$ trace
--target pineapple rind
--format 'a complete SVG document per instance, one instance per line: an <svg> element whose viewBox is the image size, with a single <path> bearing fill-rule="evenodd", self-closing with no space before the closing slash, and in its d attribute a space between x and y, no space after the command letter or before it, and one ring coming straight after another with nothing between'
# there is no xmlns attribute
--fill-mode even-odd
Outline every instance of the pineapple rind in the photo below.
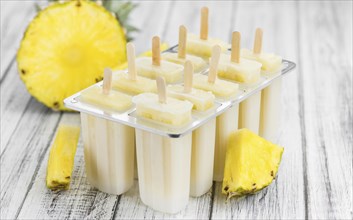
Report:
<svg viewBox="0 0 353 220"><path fill-rule="evenodd" d="M277 173L283 152L283 148L268 141L258 136L249 130L247 129L241 129L230 134L230 138L229 144L227 150L222 193L226 194L229 198L234 196L237 197L255 193L270 185Z"/></svg>
<svg viewBox="0 0 353 220"><path fill-rule="evenodd" d="M125 47L126 41L123 29L113 15L102 7L97 5L93 2L84 0L76 0L63 3L55 3L41 11L37 15L30 24L27 29L22 40L17 56L18 68L21 78L24 82L30 94L32 95L39 101L55 110L67 110L63 104L63 100L67 97L101 80L103 71L105 67L114 67L126 62L126 56Z"/></svg>

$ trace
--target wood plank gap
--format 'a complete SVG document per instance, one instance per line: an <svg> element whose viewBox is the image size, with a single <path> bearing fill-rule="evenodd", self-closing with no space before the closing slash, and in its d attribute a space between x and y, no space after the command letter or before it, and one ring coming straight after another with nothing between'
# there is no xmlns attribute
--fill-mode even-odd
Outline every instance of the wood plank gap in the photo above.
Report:
<svg viewBox="0 0 353 220"><path fill-rule="evenodd" d="M114 220L117 213L119 206L119 205L122 195L118 195L117 197L118 197L116 202L115 203L113 208L114 214L113 214L111 219L113 220L113 218Z"/></svg>
<svg viewBox="0 0 353 220"><path fill-rule="evenodd" d="M170 19L166 19L166 20L163 26L163 31L161 35L162 42L164 42L167 34L168 28L169 22L170 24ZM176 11L172 9L174 9L175 1L172 1L168 8L168 13L166 13L170 16L168 17L172 17L173 11Z"/></svg>
<svg viewBox="0 0 353 220"><path fill-rule="evenodd" d="M38 172L45 156L50 147L50 143L51 144L56 132L58 126L61 120L63 113L61 112L57 122L55 126L55 128L50 136L50 140L48 142L45 150L43 150L43 151L39 158L38 163L31 179L31 181L27 189L24 197L16 213L16 218L14 219L18 219L18 217L22 209L24 203L26 199L29 192L32 188L34 181L36 178L38 174Z"/></svg>
<svg viewBox="0 0 353 220"><path fill-rule="evenodd" d="M210 220L212 219L213 207L214 200L216 191L216 183L217 182L213 181L211 193L212 193L211 196L210 203L210 207L209 218Z"/></svg>
<svg viewBox="0 0 353 220"><path fill-rule="evenodd" d="M4 72L0 77L0 86L5 79L8 74L8 73L10 70L16 59L15 60L16 56L15 54L6 68Z"/></svg>
<svg viewBox="0 0 353 220"><path fill-rule="evenodd" d="M305 219L308 219L309 215L308 211L308 207L310 202L308 192L308 182L307 169L308 165L307 160L307 155L306 146L307 148L306 132L304 108L304 100L303 93L304 95L303 80L303 68L299 64L298 67L298 76L297 80L298 88L298 92L299 112L300 124L302 148L303 158L302 156L303 170L304 193L305 211ZM298 20L297 25L297 40L299 46L301 44L300 35L300 23ZM302 47L298 46L297 53L298 63L300 64L301 62L301 48ZM296 10L297 16L300 16L299 7L299 2L297 2L296 6Z"/></svg>
<svg viewBox="0 0 353 220"><path fill-rule="evenodd" d="M23 117L29 106L31 101L33 98L32 96L28 101L25 108L20 117L20 118L17 123L15 127L15 130L14 128L10 138L8 140L6 144L5 146L4 144L5 147L1 153L0 158L1 161L3 157L3 156L6 151L8 147L8 145L12 139L13 135L13 134L16 130L21 121L21 120Z"/></svg>

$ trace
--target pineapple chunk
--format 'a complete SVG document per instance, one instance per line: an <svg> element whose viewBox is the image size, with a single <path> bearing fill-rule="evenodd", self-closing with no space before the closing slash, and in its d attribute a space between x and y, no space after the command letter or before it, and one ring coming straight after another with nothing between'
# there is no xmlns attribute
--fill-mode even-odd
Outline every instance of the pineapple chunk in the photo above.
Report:
<svg viewBox="0 0 353 220"><path fill-rule="evenodd" d="M156 66L152 65L152 61L151 58L144 57L136 59L136 67L137 73L141 76L147 77L152 79L156 79L157 75L158 76L164 77L167 83L174 83L179 82L181 81L184 67L181 65L166 61L162 60L161 59L161 64L160 66Z"/></svg>
<svg viewBox="0 0 353 220"><path fill-rule="evenodd" d="M191 61L193 65L194 69L195 72L199 72L206 68L207 63L201 58L196 56L186 54L185 59L183 58L179 58L177 53L163 53L162 55L162 59L178 64L184 65L187 60Z"/></svg>
<svg viewBox="0 0 353 220"><path fill-rule="evenodd" d="M109 95L103 94L102 88L98 86L94 86L84 90L81 94L80 99L84 102L94 105L96 105L113 110L118 111L122 111L126 110L131 107L132 103L131 98L132 97L125 94L115 91L110 91Z"/></svg>
<svg viewBox="0 0 353 220"><path fill-rule="evenodd" d="M59 126L53 145L51 147L48 163L47 172L46 184L49 189L54 190L60 190L69 188L74 162L74 158L80 133L80 126L67 125L63 124Z"/></svg>
<svg viewBox="0 0 353 220"><path fill-rule="evenodd" d="M234 132L230 135L227 149L223 183L222 192L228 195L228 198L235 196L243 196L248 194L252 194L268 186L275 178L280 164L283 151L283 148L268 141L262 138L249 130L244 128Z"/></svg>
<svg viewBox="0 0 353 220"><path fill-rule="evenodd" d="M155 93L157 90L156 84L155 80L152 80L148 78L137 76L137 80L136 81L132 80L130 80L127 73L123 72L119 72L113 75L112 87L122 92L127 93L133 95L137 95L141 93L147 92L151 92Z"/></svg>
<svg viewBox="0 0 353 220"><path fill-rule="evenodd" d="M230 82L218 79L213 83L209 83L208 80L208 76L206 75L199 74L195 74L193 80L193 87L199 89L207 91L210 91L216 96L224 98L228 98L236 95L238 91L239 85L235 83Z"/></svg>
<svg viewBox="0 0 353 220"><path fill-rule="evenodd" d="M191 54L202 57L207 58L211 57L212 50L213 46L218 45L220 46L223 52L224 52L231 46L221 40L213 38L209 38L205 40L200 39L198 35L192 34L188 34L187 38L186 51Z"/></svg>
<svg viewBox="0 0 353 220"><path fill-rule="evenodd" d="M226 54L221 54L219 63L218 68L218 76L222 78L233 80L242 83L252 83L256 82L260 79L260 75L261 69L262 64L258 62L252 60L244 59L240 59L240 63L231 62L231 60L230 55Z"/></svg>
<svg viewBox="0 0 353 220"><path fill-rule="evenodd" d="M160 122L167 124L174 125L183 125L191 120L191 112L193 104L188 101L183 101L169 97L168 98L166 103L159 102L158 94L148 93L144 93L133 97L133 101L136 105L136 111L137 115Z"/></svg>
<svg viewBox="0 0 353 220"><path fill-rule="evenodd" d="M169 85L168 88L168 95L174 98L176 98L182 100L187 100L193 103L193 109L199 111L205 111L210 108L214 106L214 101L215 97L212 93L197 89L192 89L190 93L185 93L184 91L184 87L180 85Z"/></svg>
<svg viewBox="0 0 353 220"><path fill-rule="evenodd" d="M247 59L255 60L256 61L261 63L262 65L262 70L268 73L274 73L280 70L282 61L282 59L280 56L270 53L266 53L254 54L253 51L252 51L248 49L242 49L241 52L241 56Z"/></svg>

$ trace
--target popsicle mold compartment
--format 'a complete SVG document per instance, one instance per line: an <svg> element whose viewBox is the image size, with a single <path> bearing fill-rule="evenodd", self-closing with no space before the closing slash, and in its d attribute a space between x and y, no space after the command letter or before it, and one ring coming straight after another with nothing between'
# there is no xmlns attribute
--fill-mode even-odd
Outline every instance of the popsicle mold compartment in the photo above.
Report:
<svg viewBox="0 0 353 220"><path fill-rule="evenodd" d="M134 174L134 158L135 146L134 137L135 133L134 128L89 114L82 112L81 115L81 120L82 134L84 145L84 154L86 174L89 182L95 187L101 191L111 194L119 195L129 190L133 184Z"/></svg>
<svg viewBox="0 0 353 220"><path fill-rule="evenodd" d="M207 114L203 114L193 111L191 121L185 125L172 127L159 124L149 120L141 119L136 113L136 106L132 105L128 110L122 112L112 111L99 107L90 105L84 102L80 99L81 91L65 99L65 106L76 111L103 119L109 120L110 122L128 126L140 130L140 133L148 133L151 135L157 135L161 139L166 138L171 140L176 139L182 140L183 137L190 136L191 133L201 126L207 124L210 120L214 120L216 117L229 110L234 106L247 99L270 85L295 68L295 63L283 59L281 69L278 73L270 75L261 75L260 80L252 86L247 88L241 88L237 95L228 100L219 98L216 98L214 109ZM177 45L168 50L168 52L177 52ZM204 70L201 74L208 74L208 69ZM102 82L99 82L93 86L102 86ZM189 178L184 173L183 178ZM93 177L92 174L88 174L89 178ZM91 179L93 185L97 184ZM133 161L133 157L132 155L131 161Z"/></svg>
<svg viewBox="0 0 353 220"><path fill-rule="evenodd" d="M140 129L136 129L136 144L138 167L140 196L143 203L152 208L159 211L169 213L175 213L185 208L189 199L190 179L191 145L192 137L191 133L179 138L172 138L166 137L146 131Z"/></svg>

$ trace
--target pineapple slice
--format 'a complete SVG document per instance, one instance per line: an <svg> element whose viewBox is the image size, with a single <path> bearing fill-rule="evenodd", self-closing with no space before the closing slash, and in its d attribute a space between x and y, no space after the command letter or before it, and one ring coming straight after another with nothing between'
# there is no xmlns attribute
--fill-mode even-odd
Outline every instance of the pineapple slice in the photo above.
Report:
<svg viewBox="0 0 353 220"><path fill-rule="evenodd" d="M55 3L40 12L33 20L28 27L22 40L17 56L18 68L21 78L25 84L30 94L46 105L56 110L66 110L63 104L63 100L67 97L101 80L103 71L105 67L116 67L126 61L126 53L125 49L126 43L125 35L123 29L113 15L102 7L90 1L82 0L75 0L62 3Z"/></svg>
<svg viewBox="0 0 353 220"><path fill-rule="evenodd" d="M47 173L46 184L49 189L54 190L68 189L70 184L72 169L73 171L74 158L80 133L80 126L67 125L63 124L59 126L59 127L53 144L51 148L48 162Z"/></svg>
<svg viewBox="0 0 353 220"><path fill-rule="evenodd" d="M244 128L234 132L230 136L226 156L222 192L228 196L228 198L235 196L243 196L248 194L252 194L268 186L276 176L280 164L283 151L283 148L268 141L262 138L249 130Z"/></svg>

